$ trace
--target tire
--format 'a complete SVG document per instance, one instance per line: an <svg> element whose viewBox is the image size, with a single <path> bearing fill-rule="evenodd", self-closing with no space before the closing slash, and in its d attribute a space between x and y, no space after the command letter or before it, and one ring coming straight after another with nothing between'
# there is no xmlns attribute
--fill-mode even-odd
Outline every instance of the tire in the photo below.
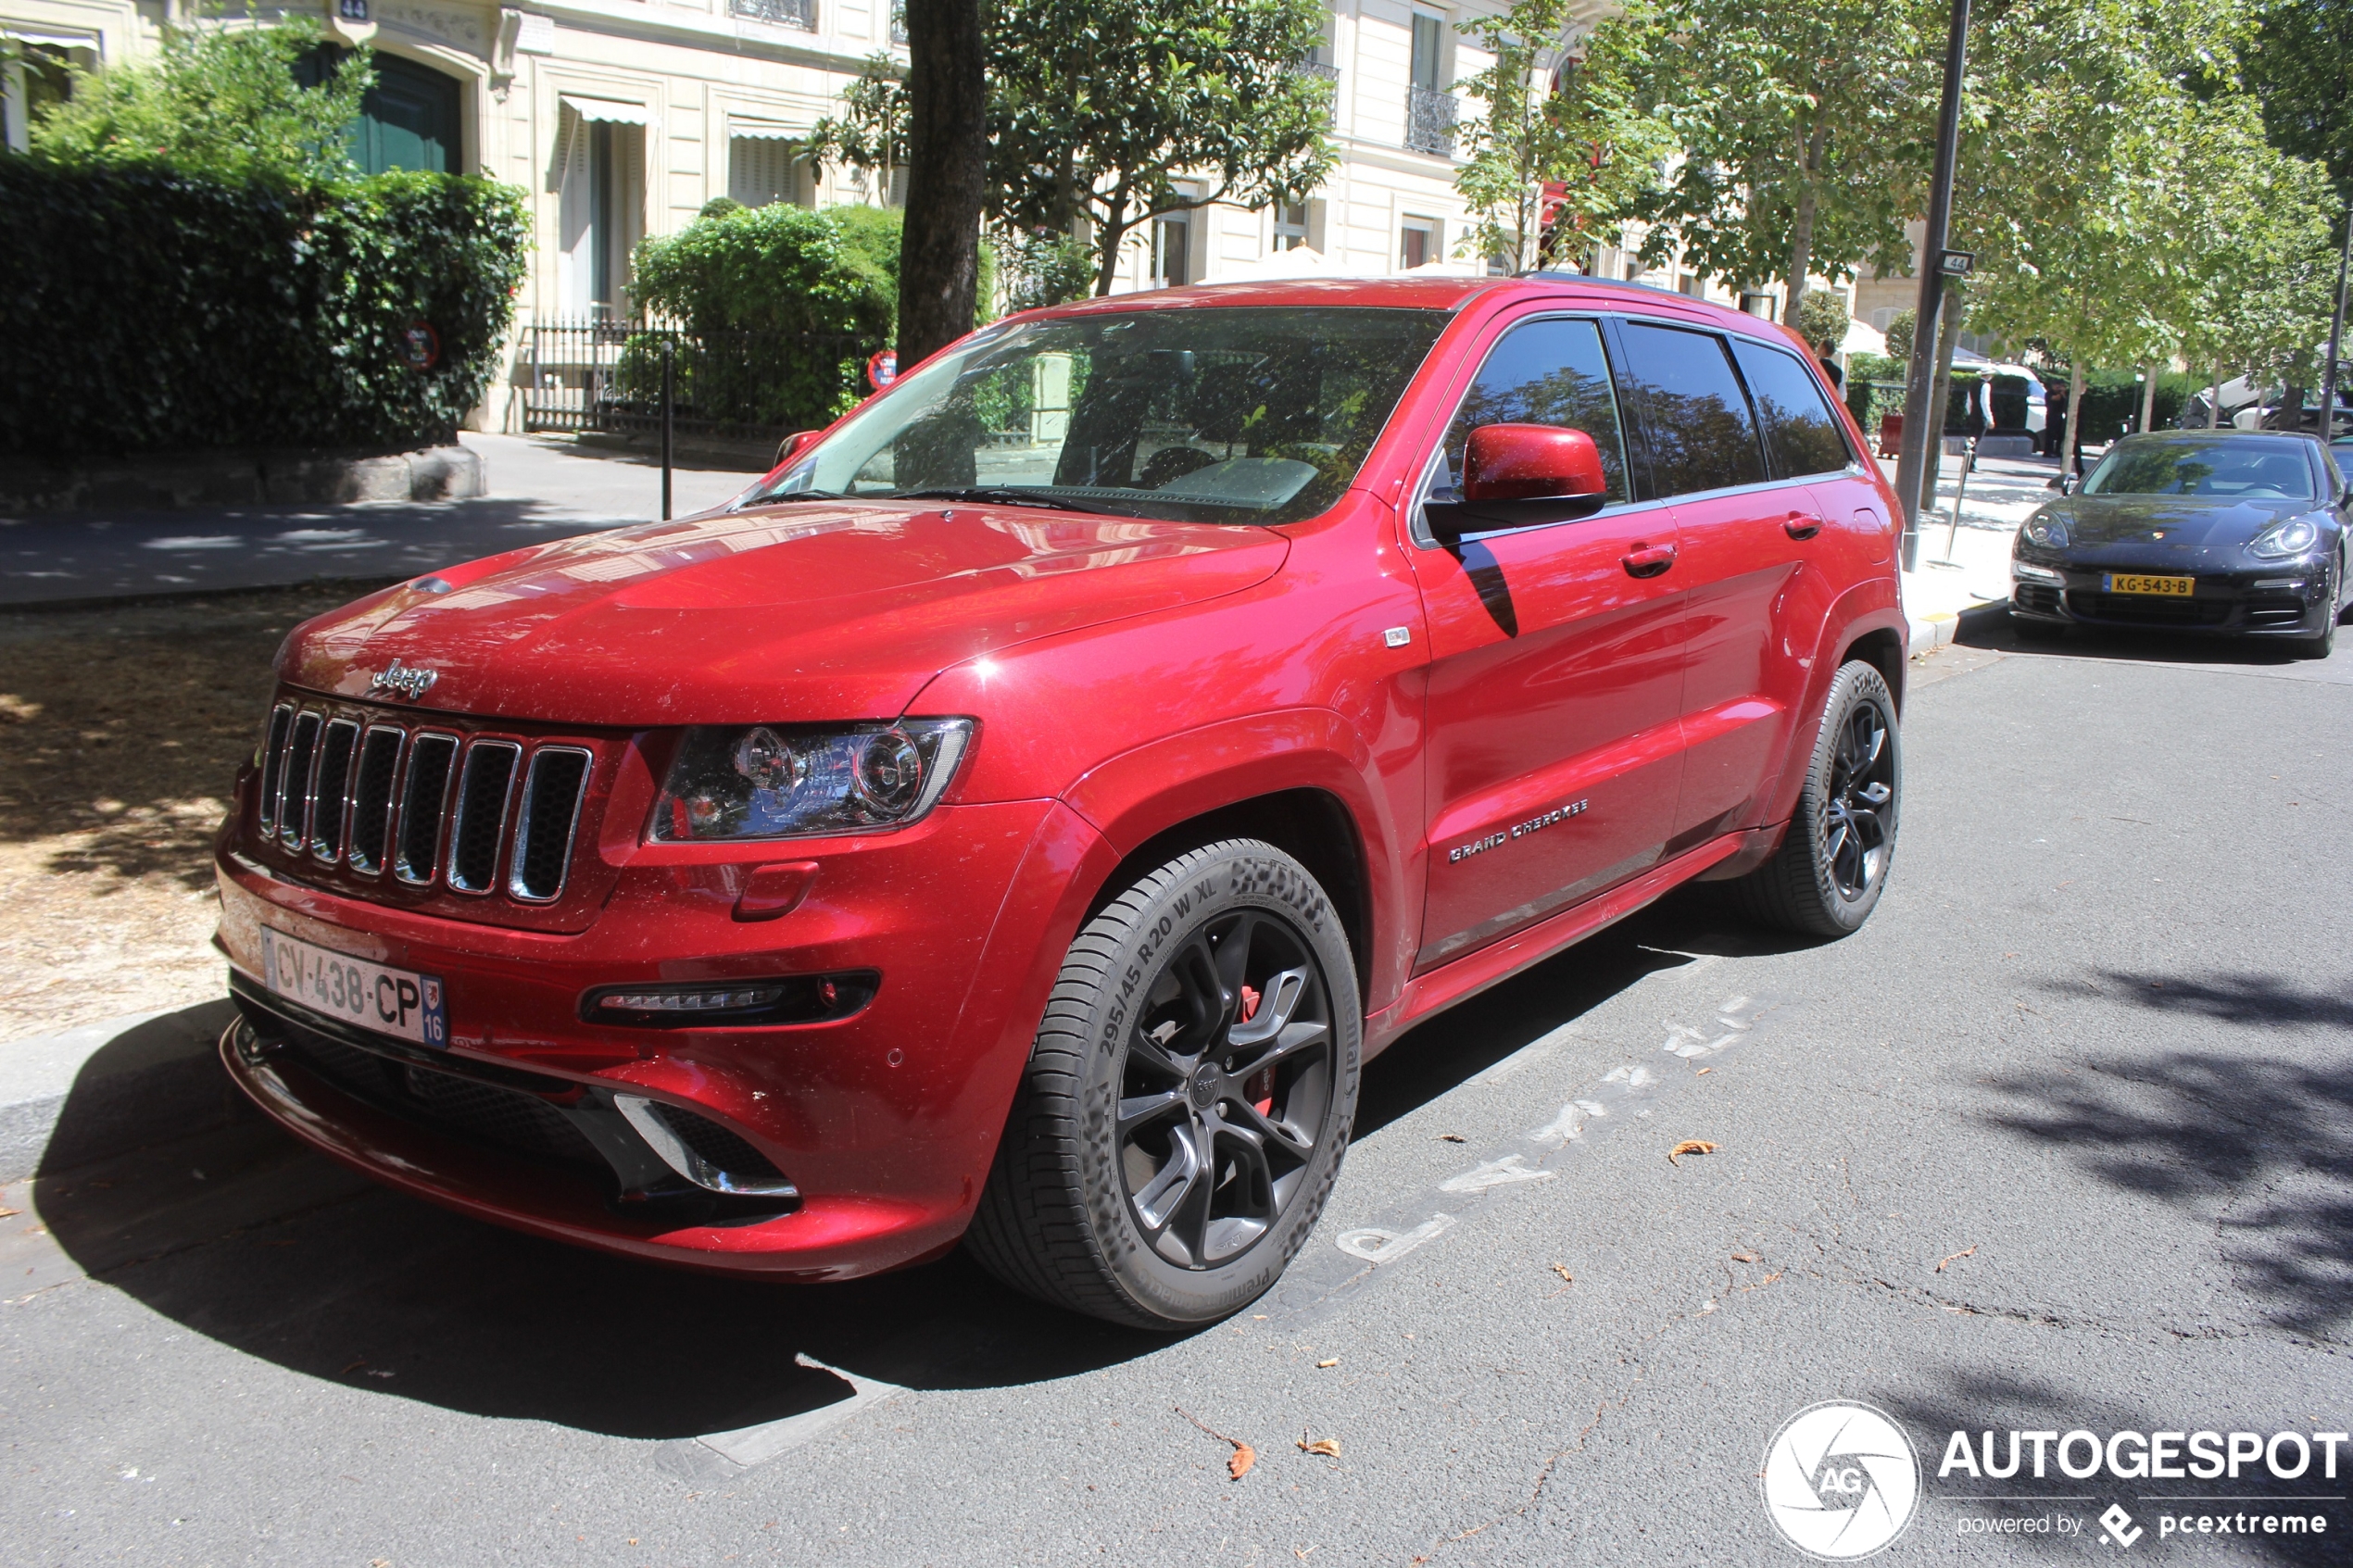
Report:
<svg viewBox="0 0 2353 1568"><path fill-rule="evenodd" d="M1187 852L1134 883L1088 922L1069 947L965 1244L977 1261L1009 1286L1040 1300L1109 1321L1154 1330L1179 1330L1226 1318L1273 1286L1315 1226L1346 1150L1358 1093L1363 1019L1351 952L1332 902L1299 861L1265 842L1233 839Z"/></svg>
<svg viewBox="0 0 2353 1568"><path fill-rule="evenodd" d="M1884 889L1895 845L1900 812L1902 772L1900 737L1893 696L1877 669L1858 661L1843 665L1831 684L1801 795L1782 846L1766 864L1725 885L1736 904L1759 923L1808 935L1834 938L1849 935L1867 921Z"/></svg>

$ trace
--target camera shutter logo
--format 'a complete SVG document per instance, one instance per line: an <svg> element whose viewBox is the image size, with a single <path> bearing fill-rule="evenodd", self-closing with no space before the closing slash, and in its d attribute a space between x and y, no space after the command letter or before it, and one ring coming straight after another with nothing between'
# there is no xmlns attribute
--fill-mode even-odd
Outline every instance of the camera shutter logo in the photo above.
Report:
<svg viewBox="0 0 2353 1568"><path fill-rule="evenodd" d="M1908 1524L1918 1506L1920 1488L1919 1461L1907 1436L1891 1418L1869 1406L1845 1401L1826 1401L1799 1411L1776 1433L1767 1451L1761 1484L1767 1512L1784 1537L1800 1550L1823 1561L1848 1562L1870 1556L1892 1543Z"/></svg>

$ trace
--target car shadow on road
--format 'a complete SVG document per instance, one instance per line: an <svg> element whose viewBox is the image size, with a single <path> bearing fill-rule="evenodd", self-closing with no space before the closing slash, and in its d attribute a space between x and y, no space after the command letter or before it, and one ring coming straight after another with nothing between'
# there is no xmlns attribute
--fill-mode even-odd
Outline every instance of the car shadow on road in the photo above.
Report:
<svg viewBox="0 0 2353 1568"><path fill-rule="evenodd" d="M2120 1188L2215 1215L2222 1257L2266 1322L2282 1332L2342 1345L2353 1315L2353 1055L2327 1053L2353 1022L2353 999L2266 974L2148 975L2109 969L2082 981L2053 983L2054 992L2081 995L2083 985L2151 1011L2259 1031L2267 1047L2296 1047L2292 1054L2246 1054L2212 1050L2150 1051L2092 1059L2076 1076L2014 1073L1993 1083L2012 1103L1987 1119L1992 1125L2063 1153L2090 1173Z"/></svg>
<svg viewBox="0 0 2353 1568"><path fill-rule="evenodd" d="M2217 667L2274 668L2312 663L2287 642L2279 639L2204 634L2183 632L2080 626L2050 627L2047 633L2029 633L1999 605L1978 606L1961 616L1954 641L1963 646L2012 655L2049 655L2115 661Z"/></svg>
<svg viewBox="0 0 2353 1568"><path fill-rule="evenodd" d="M242 1105L232 1124L204 1136L43 1176L33 1193L43 1223L82 1272L188 1330L309 1377L473 1414L539 1421L632 1439L681 1439L774 1422L849 1399L856 1378L923 1389L1004 1387L1069 1377L1148 1356L1173 1339L1072 1315L1007 1290L963 1253L868 1280L790 1286L670 1270L519 1236L377 1186L310 1152ZM1727 934L1706 897L1686 893L1410 1032L1366 1068L1358 1135L1388 1123L1651 974L1712 952L1770 950L1775 939Z"/></svg>

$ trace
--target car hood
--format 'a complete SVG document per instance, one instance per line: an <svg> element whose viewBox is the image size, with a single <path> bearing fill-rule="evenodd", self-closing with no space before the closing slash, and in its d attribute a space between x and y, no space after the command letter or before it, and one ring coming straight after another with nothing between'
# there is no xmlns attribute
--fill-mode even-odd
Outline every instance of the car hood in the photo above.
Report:
<svg viewBox="0 0 2353 1568"><path fill-rule="evenodd" d="M643 525L532 547L401 585L298 626L279 656L280 673L296 685L360 699L392 662L434 674L415 708L573 724L624 726L895 717L942 668L1026 641L1234 593L1271 577L1286 557L1288 540L1268 529L1114 518L1009 507L802 503Z"/></svg>
<svg viewBox="0 0 2353 1568"><path fill-rule="evenodd" d="M2077 546L2148 545L2160 548L2188 549L2240 546L2279 520L2316 510L2320 504L2310 500L2240 501L2189 496L2077 495L2053 499L2041 509L2044 516L2064 521L2070 541Z"/></svg>

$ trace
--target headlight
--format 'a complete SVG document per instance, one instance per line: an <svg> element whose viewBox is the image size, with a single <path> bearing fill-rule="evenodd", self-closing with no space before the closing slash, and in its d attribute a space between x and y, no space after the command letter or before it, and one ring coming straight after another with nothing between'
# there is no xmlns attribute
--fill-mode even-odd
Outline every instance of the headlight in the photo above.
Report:
<svg viewBox="0 0 2353 1568"><path fill-rule="evenodd" d="M2070 542L2063 521L2057 518L2037 514L2027 521L2020 528L2020 542L2045 548L2065 548Z"/></svg>
<svg viewBox="0 0 2353 1568"><path fill-rule="evenodd" d="M2309 518L2296 518L2275 525L2262 533L2247 546L2249 553L2260 558L2281 559L2302 555L2309 551L2319 540L2319 529Z"/></svg>
<svg viewBox="0 0 2353 1568"><path fill-rule="evenodd" d="M778 838L860 833L905 825L923 816L945 791L967 746L975 725L970 719L935 719L846 727L786 726L698 727L687 730L655 807L651 837L665 842Z"/></svg>

